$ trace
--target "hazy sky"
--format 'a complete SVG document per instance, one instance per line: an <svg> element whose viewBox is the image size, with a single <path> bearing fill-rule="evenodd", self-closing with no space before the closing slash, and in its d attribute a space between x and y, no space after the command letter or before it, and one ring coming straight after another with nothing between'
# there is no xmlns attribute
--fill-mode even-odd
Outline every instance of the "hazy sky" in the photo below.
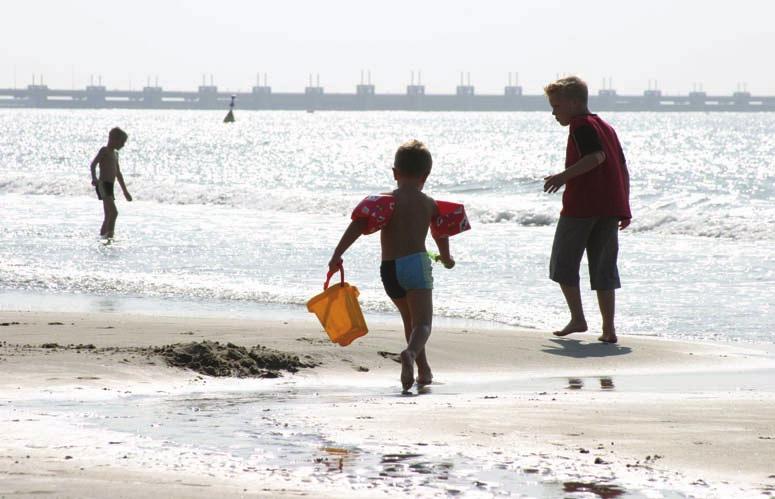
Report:
<svg viewBox="0 0 775 499"><path fill-rule="evenodd" d="M291 0L265 1L211 0L135 0L122 2L107 0L4 1L0 25L0 87L24 86L42 74L47 85L59 88L84 87L95 74L110 88L139 88L158 76L160 85L169 89L195 89L202 81L202 74L214 74L214 82L223 90L249 90L255 83L257 72L267 72L273 91L302 91L310 72L320 74L321 85L329 92L352 92L362 69L370 71L378 92L403 92L413 70L420 70L428 93L453 93L461 71L469 73L478 93L502 93L509 72L517 73L526 93L540 93L543 84L560 74L577 73L588 81L594 93L602 86L603 78L611 78L619 93L640 93L655 79L664 92L685 94L700 84L709 94L730 94L744 81L751 93L775 95L775 0L698 1L692 0L587 0L521 1Z"/></svg>

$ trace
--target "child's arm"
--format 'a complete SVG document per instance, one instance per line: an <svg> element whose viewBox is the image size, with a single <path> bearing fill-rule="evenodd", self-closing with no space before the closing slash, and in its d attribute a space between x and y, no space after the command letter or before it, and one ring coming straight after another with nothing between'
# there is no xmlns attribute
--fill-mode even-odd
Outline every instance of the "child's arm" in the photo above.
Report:
<svg viewBox="0 0 775 499"><path fill-rule="evenodd" d="M573 165L569 167L559 174L552 175L545 177L544 192L554 193L558 191L561 186L565 184L568 180L587 173L597 167L605 161L606 157L604 151L599 151L585 155Z"/></svg>
<svg viewBox="0 0 775 499"><path fill-rule="evenodd" d="M624 176L625 184L626 199L629 201L630 189L630 177L626 162L622 162L622 171Z"/></svg>
<svg viewBox="0 0 775 499"><path fill-rule="evenodd" d="M100 161L105 148L100 148L100 149L91 163L90 167L92 180L92 185L95 186L97 185L96 166Z"/></svg>
<svg viewBox="0 0 775 499"><path fill-rule="evenodd" d="M339 269L342 263L342 256L353 243L359 238L366 226L368 220L360 218L351 222L343 234L329 262L329 271L333 272Z"/></svg>
<svg viewBox="0 0 775 499"><path fill-rule="evenodd" d="M624 177L626 193L626 198L629 203L630 185L630 178L627 166L626 161L622 163L622 168ZM620 230L623 230L630 225L631 219L620 219L619 226Z"/></svg>
<svg viewBox="0 0 775 499"><path fill-rule="evenodd" d="M119 184L122 190L127 201L132 201L132 197L128 191L123 178L118 162L117 161L116 168L116 177Z"/></svg>
<svg viewBox="0 0 775 499"><path fill-rule="evenodd" d="M441 261L445 268L450 269L455 266L455 262L450 253L449 242L449 237L441 237L437 238L433 237L439 251L439 255L438 259Z"/></svg>

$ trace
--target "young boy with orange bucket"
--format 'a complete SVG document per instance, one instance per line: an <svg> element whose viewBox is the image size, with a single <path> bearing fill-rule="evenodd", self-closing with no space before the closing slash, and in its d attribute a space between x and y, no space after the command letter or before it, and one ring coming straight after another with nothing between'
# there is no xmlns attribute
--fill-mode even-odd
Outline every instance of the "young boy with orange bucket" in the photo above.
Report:
<svg viewBox="0 0 775 499"><path fill-rule="evenodd" d="M447 269L454 267L455 263L450 254L448 237L471 228L462 205L434 200L421 192L432 167L432 155L421 141L413 140L400 146L395 155L393 174L398 187L389 193L366 197L354 210L351 223L345 231L329 262L329 275L342 268L342 255L361 235L381 231L381 262L380 272L385 291L397 308L402 318L407 346L401 353L401 383L405 393L415 384L414 371L415 362L418 369L417 385L428 385L434 378L424 349L431 332L433 308L432 303L433 281L430 258L424 244L429 228L439 250L439 259Z"/></svg>

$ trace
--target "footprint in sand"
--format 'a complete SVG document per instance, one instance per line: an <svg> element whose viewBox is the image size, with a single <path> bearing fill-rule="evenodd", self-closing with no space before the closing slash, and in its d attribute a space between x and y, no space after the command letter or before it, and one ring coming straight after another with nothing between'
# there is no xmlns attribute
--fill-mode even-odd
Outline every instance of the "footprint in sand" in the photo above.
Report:
<svg viewBox="0 0 775 499"><path fill-rule="evenodd" d="M325 340L317 338L304 337L300 337L295 339L297 340L295 341L304 342L305 342L312 345L329 345L333 343L329 340Z"/></svg>
<svg viewBox="0 0 775 499"><path fill-rule="evenodd" d="M399 353L395 353L384 351L379 351L377 352L381 357L392 360L395 362L400 364L401 362L400 354Z"/></svg>

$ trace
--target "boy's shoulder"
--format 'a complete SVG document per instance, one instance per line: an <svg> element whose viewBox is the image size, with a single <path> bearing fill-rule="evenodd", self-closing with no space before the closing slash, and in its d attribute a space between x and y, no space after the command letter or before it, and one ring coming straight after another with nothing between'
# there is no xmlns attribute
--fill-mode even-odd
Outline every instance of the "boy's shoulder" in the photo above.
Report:
<svg viewBox="0 0 775 499"><path fill-rule="evenodd" d="M588 128L594 130L599 135L605 135L607 136L616 135L615 129L605 120L596 114L587 114L572 117L569 124L569 133L572 135L582 128Z"/></svg>
<svg viewBox="0 0 775 499"><path fill-rule="evenodd" d="M392 197L394 200L400 197L398 190L393 190L395 191L382 192L377 195L367 196L366 200L373 198L388 197ZM433 198L421 191L416 194L419 199L420 199L426 202L435 204L435 200Z"/></svg>
<svg viewBox="0 0 775 499"><path fill-rule="evenodd" d="M409 203L408 204L413 207L412 212L420 207L424 210L429 208L435 215L436 209L436 203L434 199L421 191L414 191L401 193L397 190L392 193L393 198L397 204Z"/></svg>
<svg viewBox="0 0 775 499"><path fill-rule="evenodd" d="M570 127L573 128L582 126L587 125L599 125L607 127L612 128L610 124L605 120L597 114L592 113L588 114L584 114L572 117L570 120Z"/></svg>
<svg viewBox="0 0 775 499"><path fill-rule="evenodd" d="M575 116L571 117L569 123L569 127L572 129L598 122L602 121L597 114L582 114Z"/></svg>
<svg viewBox="0 0 775 499"><path fill-rule="evenodd" d="M430 205L430 204L434 204L435 206L435 201L432 197L421 191L417 193L417 198L423 202Z"/></svg>

